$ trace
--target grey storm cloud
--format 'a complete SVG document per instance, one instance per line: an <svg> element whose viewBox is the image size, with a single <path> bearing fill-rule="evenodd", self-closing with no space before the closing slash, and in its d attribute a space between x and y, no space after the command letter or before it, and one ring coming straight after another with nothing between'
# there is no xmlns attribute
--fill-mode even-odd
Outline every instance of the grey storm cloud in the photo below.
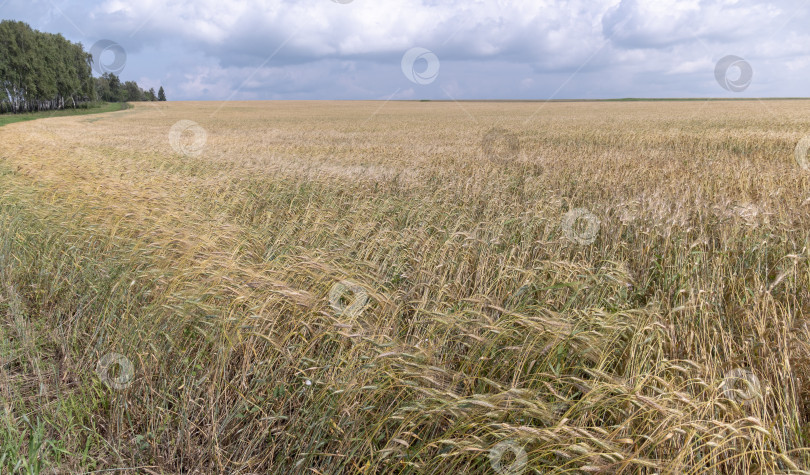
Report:
<svg viewBox="0 0 810 475"><path fill-rule="evenodd" d="M38 30L60 33L89 47L101 38L119 43L127 51L127 64L121 75L149 86L165 85L172 99L419 99L511 98L516 99L704 96L806 96L810 59L802 46L808 44L808 9L802 1L757 2L746 0L570 0L564 1L508 0L408 0L335 2L331 0L243 0L224 2L217 0L88 0L0 0L0 18L26 21ZM431 50L441 62L440 73L428 84L415 84L403 74L400 63L405 52L417 46ZM754 72L754 79L744 92L724 90L715 78L716 63L728 54L746 58Z"/></svg>

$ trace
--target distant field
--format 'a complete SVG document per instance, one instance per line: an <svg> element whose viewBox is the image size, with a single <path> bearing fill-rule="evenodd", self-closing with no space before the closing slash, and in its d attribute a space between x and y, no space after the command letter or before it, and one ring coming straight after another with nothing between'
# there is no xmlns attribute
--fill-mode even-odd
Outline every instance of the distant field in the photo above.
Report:
<svg viewBox="0 0 810 475"><path fill-rule="evenodd" d="M558 103L310 102L148 103L105 115L52 118L3 126L0 135L0 471L67 472L126 468L145 473L679 473L810 473L810 436L810 176L794 159L797 143L810 132L807 101Z"/></svg>

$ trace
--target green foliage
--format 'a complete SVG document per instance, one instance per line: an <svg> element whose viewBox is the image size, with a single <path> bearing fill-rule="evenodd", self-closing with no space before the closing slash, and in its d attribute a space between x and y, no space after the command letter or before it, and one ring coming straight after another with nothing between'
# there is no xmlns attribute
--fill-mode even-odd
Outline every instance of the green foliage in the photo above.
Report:
<svg viewBox="0 0 810 475"><path fill-rule="evenodd" d="M0 27L0 112L29 112L77 107L78 104L95 100L95 90L91 80L90 55L85 52L81 44L72 43L59 34L44 33L33 30L26 23L13 21L1 21Z"/></svg>
<svg viewBox="0 0 810 475"><path fill-rule="evenodd" d="M112 73L105 73L100 77L95 79L95 86L99 99L106 102L118 102L157 101L156 97L153 88L148 91L141 89L135 81L127 81L122 83L119 77Z"/></svg>
<svg viewBox="0 0 810 475"><path fill-rule="evenodd" d="M165 92L162 86L161 86L158 92L158 101L165 101L167 100L165 94Z"/></svg>
<svg viewBox="0 0 810 475"><path fill-rule="evenodd" d="M122 84L116 75L108 73L99 78L93 78L91 68L92 56L86 52L81 44L68 41L62 35L39 32L22 22L5 20L0 23L0 114L6 112L21 113L80 108L99 99L108 102L157 100L153 90L148 93L143 90L132 80Z"/></svg>

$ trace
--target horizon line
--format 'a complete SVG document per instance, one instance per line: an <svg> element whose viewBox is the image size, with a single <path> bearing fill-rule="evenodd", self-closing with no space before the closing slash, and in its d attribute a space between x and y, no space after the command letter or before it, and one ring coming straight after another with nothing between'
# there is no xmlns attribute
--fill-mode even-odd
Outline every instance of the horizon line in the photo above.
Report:
<svg viewBox="0 0 810 475"><path fill-rule="evenodd" d="M532 103L559 102L650 102L683 101L756 101L791 100L810 100L810 97L756 97L734 98L702 97L654 98L643 98L627 97L622 98L574 99L454 99L336 99L233 99L229 100L217 99L203 99L169 100L165 102L268 102L272 101L285 102L292 102L297 101L301 102L338 101L348 102L352 101L359 102L445 102L449 103L476 102L519 102ZM142 101L125 101L129 102L144 102Z"/></svg>

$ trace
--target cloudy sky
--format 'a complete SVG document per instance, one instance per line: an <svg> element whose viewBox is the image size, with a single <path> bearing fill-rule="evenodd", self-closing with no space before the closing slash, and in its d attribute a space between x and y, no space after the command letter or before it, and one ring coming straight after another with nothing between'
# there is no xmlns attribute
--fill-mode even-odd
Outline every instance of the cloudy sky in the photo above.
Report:
<svg viewBox="0 0 810 475"><path fill-rule="evenodd" d="M127 54L120 75L146 88L164 86L170 100L277 99L542 99L645 97L735 97L810 96L810 3L806 0L763 2L751 0L275 0L0 0L0 19L22 20L41 31L62 33L67 39L83 43L88 50L101 39L114 44L101 53L101 68L112 68Z"/></svg>

